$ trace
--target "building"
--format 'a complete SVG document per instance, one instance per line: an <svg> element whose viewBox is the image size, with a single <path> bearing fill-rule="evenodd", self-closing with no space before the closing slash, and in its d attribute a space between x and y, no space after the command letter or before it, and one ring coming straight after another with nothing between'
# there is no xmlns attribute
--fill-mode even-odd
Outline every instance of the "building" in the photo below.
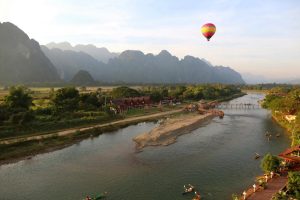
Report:
<svg viewBox="0 0 300 200"><path fill-rule="evenodd" d="M140 97L134 97L118 99L111 100L111 104L115 106L116 107L118 112L123 112L129 109L136 108L143 108L146 106L150 106L152 103L150 96L144 96Z"/></svg>
<svg viewBox="0 0 300 200"><path fill-rule="evenodd" d="M278 155L280 158L284 159L287 163L300 164L300 145L297 145L297 146L290 148L287 149L283 152Z"/></svg>
<svg viewBox="0 0 300 200"><path fill-rule="evenodd" d="M290 123L296 120L296 115L285 115L285 119Z"/></svg>

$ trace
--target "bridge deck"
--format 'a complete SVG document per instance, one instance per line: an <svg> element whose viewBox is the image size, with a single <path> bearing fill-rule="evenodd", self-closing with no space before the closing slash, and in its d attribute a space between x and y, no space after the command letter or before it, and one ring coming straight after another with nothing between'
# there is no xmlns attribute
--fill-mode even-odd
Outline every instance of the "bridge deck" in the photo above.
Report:
<svg viewBox="0 0 300 200"><path fill-rule="evenodd" d="M217 104L217 108L222 109L258 109L262 107L258 104L243 103L237 104L228 104L222 103L218 105Z"/></svg>

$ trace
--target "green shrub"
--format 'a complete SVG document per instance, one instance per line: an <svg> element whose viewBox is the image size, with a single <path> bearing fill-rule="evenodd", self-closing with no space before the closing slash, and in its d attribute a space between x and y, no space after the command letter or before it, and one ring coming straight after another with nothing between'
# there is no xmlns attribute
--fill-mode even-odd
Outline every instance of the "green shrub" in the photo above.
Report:
<svg viewBox="0 0 300 200"><path fill-rule="evenodd" d="M15 113L11 115L9 120L12 124L16 124L23 125L32 121L35 117L35 116L32 111L28 111L24 112L21 112Z"/></svg>
<svg viewBox="0 0 300 200"><path fill-rule="evenodd" d="M9 95L5 96L5 97L4 101L6 106L12 110L20 109L29 110L29 109L32 104L32 102L31 91L25 87L21 86L16 86L18 87L11 87L9 91Z"/></svg>
<svg viewBox="0 0 300 200"><path fill-rule="evenodd" d="M266 172L277 171L279 167L280 163L279 159L275 156L274 156L269 153L265 155L261 163L261 168Z"/></svg>
<svg viewBox="0 0 300 200"><path fill-rule="evenodd" d="M75 87L68 87L64 88L58 89L52 97L52 102L57 111L62 112L68 111L71 112L77 109L78 108L80 99L79 92Z"/></svg>
<svg viewBox="0 0 300 200"><path fill-rule="evenodd" d="M290 193L296 195L300 196L300 172L289 172L288 175L288 183L287 188Z"/></svg>
<svg viewBox="0 0 300 200"><path fill-rule="evenodd" d="M54 108L52 107L47 107L43 108L39 108L34 111L36 113L34 114L41 115L52 115L54 112Z"/></svg>
<svg viewBox="0 0 300 200"><path fill-rule="evenodd" d="M272 198L272 200L288 200L289 199L286 193L287 192L280 191L279 192L275 194Z"/></svg>
<svg viewBox="0 0 300 200"><path fill-rule="evenodd" d="M8 109L6 106L2 105L0 105L0 124L5 121L9 118L9 114Z"/></svg>
<svg viewBox="0 0 300 200"><path fill-rule="evenodd" d="M239 200L238 195L236 194L232 194L232 200Z"/></svg>

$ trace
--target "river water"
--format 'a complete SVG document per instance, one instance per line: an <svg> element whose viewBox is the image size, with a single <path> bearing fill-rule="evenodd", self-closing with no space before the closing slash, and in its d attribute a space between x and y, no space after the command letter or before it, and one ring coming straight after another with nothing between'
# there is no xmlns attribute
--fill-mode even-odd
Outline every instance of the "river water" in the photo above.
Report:
<svg viewBox="0 0 300 200"><path fill-rule="evenodd" d="M231 199L231 194L241 192L247 187L253 184L255 176L261 174L260 161L254 159L255 152L262 155L269 152L277 154L284 150L290 143L287 133L272 120L269 112L263 109L227 109L223 119L216 118L189 134L180 136L175 144L165 147L147 147L142 153L135 153L134 146L132 139L136 135L150 130L158 124L154 123L141 123L110 133L104 134L92 139L87 139L77 144L61 150L36 156L30 160L21 161L13 164L4 165L0 166L0 200L81 200L88 194L92 196L108 190L110 200L191 200L193 195L181 196L184 184L192 183L199 190L204 200L218 200ZM229 103L254 103L263 98L263 94L249 94L243 97L230 101ZM276 134L282 134L279 138L274 138L268 141L265 136L266 131Z"/></svg>

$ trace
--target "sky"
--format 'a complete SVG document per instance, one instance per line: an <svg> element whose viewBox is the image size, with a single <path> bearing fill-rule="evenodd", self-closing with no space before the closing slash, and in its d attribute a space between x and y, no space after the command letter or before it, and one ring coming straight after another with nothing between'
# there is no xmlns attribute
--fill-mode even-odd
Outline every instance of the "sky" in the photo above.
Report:
<svg viewBox="0 0 300 200"><path fill-rule="evenodd" d="M188 55L206 59L214 65L228 66L243 74L262 75L268 79L295 78L300 78L300 0L294 0L25 0L0 0L0 22L12 22L41 44L46 44L52 42L60 42L69 41L72 45L81 44L93 44L99 47L105 47L114 52L121 52L128 49L157 54L164 49L181 58ZM217 30L210 43L202 36L200 30L202 25L209 22L215 23Z"/></svg>

